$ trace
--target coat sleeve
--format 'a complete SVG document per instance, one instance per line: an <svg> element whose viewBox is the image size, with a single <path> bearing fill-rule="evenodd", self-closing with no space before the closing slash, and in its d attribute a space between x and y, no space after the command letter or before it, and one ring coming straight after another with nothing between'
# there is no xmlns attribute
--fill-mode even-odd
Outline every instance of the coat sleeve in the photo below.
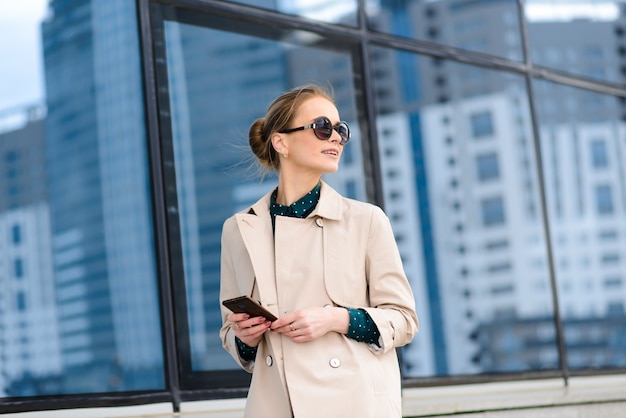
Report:
<svg viewBox="0 0 626 418"><path fill-rule="evenodd" d="M220 332L220 336L223 348L230 354L240 367L251 373L254 367L254 361L245 361L240 357L231 323L226 318L231 311L224 307L221 303L224 300L240 296L242 294L237 284L235 268L234 266L233 241L238 236L236 221L231 217L225 221L222 231L221 244L220 279L220 306L222 318L222 326Z"/></svg>
<svg viewBox="0 0 626 418"><path fill-rule="evenodd" d="M404 271L399 252L388 217L384 213L380 208L374 207L371 218L366 253L366 274L368 282L370 306L365 309L377 326L381 335L379 340L381 347L377 350L372 347L372 351L382 354L390 350L407 344L411 342L418 329L418 320L415 310L415 300L409 283Z"/></svg>

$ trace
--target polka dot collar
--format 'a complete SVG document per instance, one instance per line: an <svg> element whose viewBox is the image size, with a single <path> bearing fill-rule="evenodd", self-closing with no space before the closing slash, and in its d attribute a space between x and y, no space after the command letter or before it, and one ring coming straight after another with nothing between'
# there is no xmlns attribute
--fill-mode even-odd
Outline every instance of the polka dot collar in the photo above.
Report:
<svg viewBox="0 0 626 418"><path fill-rule="evenodd" d="M270 203L270 213L273 219L276 215L302 218L306 218L315 208L319 200L321 185L319 182L314 188L301 198L295 202L287 206L277 203L276 200L278 188L275 189L271 196Z"/></svg>

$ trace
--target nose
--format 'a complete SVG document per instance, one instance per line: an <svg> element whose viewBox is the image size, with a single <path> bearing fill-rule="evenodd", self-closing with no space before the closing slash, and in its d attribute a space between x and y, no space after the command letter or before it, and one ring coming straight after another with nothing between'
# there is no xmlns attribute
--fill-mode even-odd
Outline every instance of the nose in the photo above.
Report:
<svg viewBox="0 0 626 418"><path fill-rule="evenodd" d="M331 136L329 139L329 141L339 143L341 142L341 137L338 132L336 128L333 127L331 134Z"/></svg>

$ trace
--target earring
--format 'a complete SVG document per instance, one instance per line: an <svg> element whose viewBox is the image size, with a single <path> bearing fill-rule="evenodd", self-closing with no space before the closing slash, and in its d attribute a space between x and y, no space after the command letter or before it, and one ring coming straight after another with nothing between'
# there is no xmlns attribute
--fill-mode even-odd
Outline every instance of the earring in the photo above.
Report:
<svg viewBox="0 0 626 418"><path fill-rule="evenodd" d="M286 158L288 158L288 154L286 151L284 154L283 152L283 157Z"/></svg>

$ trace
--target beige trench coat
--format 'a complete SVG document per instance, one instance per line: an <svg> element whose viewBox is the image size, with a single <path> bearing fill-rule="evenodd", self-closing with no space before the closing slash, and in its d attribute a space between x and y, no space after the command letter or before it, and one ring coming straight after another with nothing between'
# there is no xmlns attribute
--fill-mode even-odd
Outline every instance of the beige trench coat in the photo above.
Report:
<svg viewBox="0 0 626 418"><path fill-rule="evenodd" d="M342 197L323 181L319 201L313 213L303 221L315 223L318 228L308 228L317 235L313 241L322 243L322 260L308 260L310 268L317 268L324 281L325 295L315 295L316 300L327 298L332 305L366 309L380 331L380 348L334 333L330 333L314 341L297 345L283 335L267 331L259 346L255 361L247 362L239 358L234 332L225 317L231 312L222 306L223 325L219 333L224 347L241 367L253 374L246 405L246 417L262 418L347 417L401 417L401 381L395 348L408 344L417 331L418 325L413 294L405 275L389 221L381 209L373 205ZM250 293L275 315L280 316L281 309L277 290L273 232L269 212L270 192L248 209L225 220L222 233L221 278L220 301ZM310 237L303 235L299 241L306 244ZM293 245L297 243L275 243Z"/></svg>

